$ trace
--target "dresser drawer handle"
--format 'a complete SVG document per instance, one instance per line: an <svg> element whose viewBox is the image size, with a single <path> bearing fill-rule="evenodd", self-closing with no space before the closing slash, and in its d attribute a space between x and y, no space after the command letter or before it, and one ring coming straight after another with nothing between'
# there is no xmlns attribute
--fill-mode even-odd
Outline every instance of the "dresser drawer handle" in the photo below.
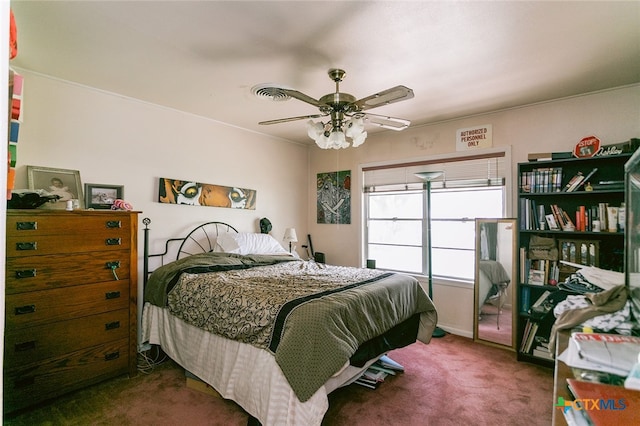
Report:
<svg viewBox="0 0 640 426"><path fill-rule="evenodd" d="M115 351L115 352L105 354L104 359L106 360L104 361L109 361L114 360L119 358L119 351Z"/></svg>
<svg viewBox="0 0 640 426"><path fill-rule="evenodd" d="M120 321L112 321L114 322L106 323L105 326L105 330L111 330L120 328Z"/></svg>
<svg viewBox="0 0 640 426"><path fill-rule="evenodd" d="M121 221L107 221L106 223L106 227L111 229L112 228L121 228Z"/></svg>
<svg viewBox="0 0 640 426"><path fill-rule="evenodd" d="M16 229L20 231L25 230L36 230L37 228L37 222L17 222L16 225Z"/></svg>
<svg viewBox="0 0 640 426"><path fill-rule="evenodd" d="M29 350L34 350L36 347L36 341L34 340L35 341L30 341L18 343L15 344L15 352L21 352Z"/></svg>
<svg viewBox="0 0 640 426"><path fill-rule="evenodd" d="M35 269L22 270L16 271L15 274L17 279L29 278L36 277L37 270L34 268Z"/></svg>
<svg viewBox="0 0 640 426"><path fill-rule="evenodd" d="M20 251L35 250L37 249L37 242L19 242L17 243L16 244L16 250Z"/></svg>
<svg viewBox="0 0 640 426"><path fill-rule="evenodd" d="M17 389L23 388L34 385L35 383L35 377L33 376L28 376L30 377L25 377L17 379L14 383L14 388Z"/></svg>
<svg viewBox="0 0 640 426"><path fill-rule="evenodd" d="M113 291L105 293L105 299L109 300L110 299L115 299L120 298L121 294L120 291Z"/></svg>
<svg viewBox="0 0 640 426"><path fill-rule="evenodd" d="M121 245L121 238L109 238L105 240L105 244L108 246L119 245Z"/></svg>
<svg viewBox="0 0 640 426"><path fill-rule="evenodd" d="M15 307L15 315L21 315L33 313L36 311L36 305L32 304L34 305L28 305L17 307Z"/></svg>

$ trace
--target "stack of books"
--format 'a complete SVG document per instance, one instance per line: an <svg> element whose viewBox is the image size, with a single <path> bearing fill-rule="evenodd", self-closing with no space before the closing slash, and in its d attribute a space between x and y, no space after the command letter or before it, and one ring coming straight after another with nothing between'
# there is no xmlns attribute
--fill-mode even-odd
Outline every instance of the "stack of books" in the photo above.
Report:
<svg viewBox="0 0 640 426"><path fill-rule="evenodd" d="M354 382L359 385L371 389L375 389L389 376L404 371L404 367L390 358L386 355L384 355L374 363L368 367L366 371Z"/></svg>

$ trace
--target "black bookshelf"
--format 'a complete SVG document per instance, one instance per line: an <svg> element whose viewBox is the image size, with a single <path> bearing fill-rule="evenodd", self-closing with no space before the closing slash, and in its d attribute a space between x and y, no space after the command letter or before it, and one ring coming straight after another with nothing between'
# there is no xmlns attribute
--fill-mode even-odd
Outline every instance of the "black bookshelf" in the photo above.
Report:
<svg viewBox="0 0 640 426"><path fill-rule="evenodd" d="M600 232L593 227L601 217L603 207L620 207L624 202L624 165L632 154L626 153L617 155L587 158L575 158L560 160L534 161L518 164L518 245L519 249L517 298L518 314L516 320L518 360L549 366L553 366L553 360L534 354L534 348L548 339L554 320L552 309L547 315L540 316L540 311L532 312L531 307L546 292L553 296L551 300L563 297L556 285L576 270L558 261L565 255L567 260L577 264L591 264L598 267L622 272L624 265L624 229L616 224L615 232L601 222ZM529 245L534 236L553 240L558 254L558 260L546 263L530 258ZM580 175L585 177L594 173L571 191L566 190L571 179ZM535 338L528 338L528 333L534 322L537 327ZM544 272L532 273L529 269L533 266L544 268ZM558 229L549 229L555 223ZM540 276L544 277L541 282L537 281ZM535 279L537 283L531 283L530 279Z"/></svg>

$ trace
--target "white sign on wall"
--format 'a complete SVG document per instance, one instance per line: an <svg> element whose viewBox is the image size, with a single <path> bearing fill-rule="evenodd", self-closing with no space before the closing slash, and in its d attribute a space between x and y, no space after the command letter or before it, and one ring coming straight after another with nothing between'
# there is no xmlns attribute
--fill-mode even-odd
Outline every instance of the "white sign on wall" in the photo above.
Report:
<svg viewBox="0 0 640 426"><path fill-rule="evenodd" d="M492 147L492 124L462 129L457 129L456 140L456 150L461 151L482 148L487 148Z"/></svg>

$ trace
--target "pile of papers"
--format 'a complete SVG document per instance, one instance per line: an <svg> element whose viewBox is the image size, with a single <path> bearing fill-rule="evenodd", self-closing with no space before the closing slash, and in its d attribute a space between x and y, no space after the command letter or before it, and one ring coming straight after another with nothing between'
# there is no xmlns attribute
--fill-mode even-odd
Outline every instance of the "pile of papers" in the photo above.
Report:
<svg viewBox="0 0 640 426"><path fill-rule="evenodd" d="M628 376L634 366L638 361L638 357L640 353L640 337L600 333L584 333L574 332L571 336L567 349L557 358L571 367L603 372L621 376Z"/></svg>

